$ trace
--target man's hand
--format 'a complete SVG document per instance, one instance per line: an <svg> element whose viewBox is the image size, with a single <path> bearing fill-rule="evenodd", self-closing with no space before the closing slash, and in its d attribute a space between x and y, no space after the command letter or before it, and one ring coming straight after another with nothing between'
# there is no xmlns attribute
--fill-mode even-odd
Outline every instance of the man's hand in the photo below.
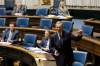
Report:
<svg viewBox="0 0 100 66"><path fill-rule="evenodd" d="M83 30L80 30L76 33L80 36L83 36Z"/></svg>
<svg viewBox="0 0 100 66"><path fill-rule="evenodd" d="M46 51L46 52L50 50L46 48L42 48L42 50Z"/></svg>
<svg viewBox="0 0 100 66"><path fill-rule="evenodd" d="M4 42L2 39L1 42Z"/></svg>
<svg viewBox="0 0 100 66"><path fill-rule="evenodd" d="M12 40L8 40L9 43L12 43Z"/></svg>
<svg viewBox="0 0 100 66"><path fill-rule="evenodd" d="M54 54L56 56L60 55L59 54L57 50L56 50Z"/></svg>

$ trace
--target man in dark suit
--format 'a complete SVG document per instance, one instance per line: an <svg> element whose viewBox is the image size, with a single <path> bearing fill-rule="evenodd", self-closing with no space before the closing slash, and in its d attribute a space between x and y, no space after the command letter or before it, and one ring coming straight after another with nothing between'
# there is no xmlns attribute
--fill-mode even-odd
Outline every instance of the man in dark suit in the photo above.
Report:
<svg viewBox="0 0 100 66"><path fill-rule="evenodd" d="M73 39L77 41L79 41L82 37L82 31L80 31L78 32L78 36L75 36L69 32L63 30L63 23L59 21L56 23L56 28L57 32L52 35L51 36L50 52L52 53L56 61L57 66L72 66L72 64L74 60L73 52L71 46L71 39Z"/></svg>
<svg viewBox="0 0 100 66"><path fill-rule="evenodd" d="M2 36L2 40L1 41L5 42L9 42L13 44L17 44L18 43L19 35L19 31L15 30L15 28L14 24L9 24L9 29L5 29L3 32Z"/></svg>
<svg viewBox="0 0 100 66"><path fill-rule="evenodd" d="M39 43L39 48L40 48L45 51L48 52L49 52L50 39L50 31L48 30L46 30L43 38L42 39L40 45Z"/></svg>

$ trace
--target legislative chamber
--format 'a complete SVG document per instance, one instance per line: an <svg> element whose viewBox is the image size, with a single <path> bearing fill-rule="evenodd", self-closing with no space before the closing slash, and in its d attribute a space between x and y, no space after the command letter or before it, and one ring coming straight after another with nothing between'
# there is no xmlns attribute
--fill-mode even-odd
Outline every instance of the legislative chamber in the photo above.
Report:
<svg viewBox="0 0 100 66"><path fill-rule="evenodd" d="M100 1L98 0L0 0L0 66L100 66Z"/></svg>

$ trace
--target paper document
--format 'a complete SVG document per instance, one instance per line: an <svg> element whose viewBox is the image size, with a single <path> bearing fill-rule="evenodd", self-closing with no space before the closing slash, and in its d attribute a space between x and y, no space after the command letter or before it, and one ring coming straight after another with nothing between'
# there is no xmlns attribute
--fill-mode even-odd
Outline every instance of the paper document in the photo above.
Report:
<svg viewBox="0 0 100 66"><path fill-rule="evenodd" d="M6 45L10 45L12 43L6 42L0 42L0 44Z"/></svg>

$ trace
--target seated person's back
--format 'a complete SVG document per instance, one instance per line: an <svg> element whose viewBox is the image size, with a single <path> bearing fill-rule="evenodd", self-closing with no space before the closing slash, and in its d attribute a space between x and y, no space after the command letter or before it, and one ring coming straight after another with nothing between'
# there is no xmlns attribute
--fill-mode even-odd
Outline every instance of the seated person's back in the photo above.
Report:
<svg viewBox="0 0 100 66"><path fill-rule="evenodd" d="M18 43L19 35L19 31L15 30L15 28L14 24L9 24L9 29L5 29L3 32L1 41L5 42L9 42L13 44L17 44Z"/></svg>
<svg viewBox="0 0 100 66"><path fill-rule="evenodd" d="M42 39L40 45L39 43L39 48L40 48L45 51L48 52L49 52L49 47L51 39L50 38L50 31L48 30L46 30L43 38Z"/></svg>

